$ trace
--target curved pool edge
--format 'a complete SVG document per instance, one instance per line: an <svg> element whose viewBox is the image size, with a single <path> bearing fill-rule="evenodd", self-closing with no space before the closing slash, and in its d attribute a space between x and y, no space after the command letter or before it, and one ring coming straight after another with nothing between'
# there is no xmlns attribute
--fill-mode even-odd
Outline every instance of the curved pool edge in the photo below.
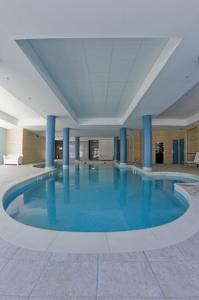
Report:
<svg viewBox="0 0 199 300"><path fill-rule="evenodd" d="M23 224L11 218L4 209L3 205L3 201L8 192L13 188L22 183L32 179L38 178L46 174L51 174L52 170L43 169L39 174L27 177L19 181L11 182L0 191L0 197L2 201L0 201L0 237L10 243L20 247L32 250L65 252L72 253L115 253L151 250L173 245L183 241L187 239L199 230L199 183L177 184L175 186L176 191L182 194L188 200L189 207L183 215L177 219L169 223L155 227L144 229L115 232L93 232L89 233L79 232L60 232L46 229L38 228ZM148 176L153 177L160 175L163 176L175 176L184 178L199 179L199 176L186 173L168 172L159 172L147 173L133 166L126 166L137 172L138 171Z"/></svg>

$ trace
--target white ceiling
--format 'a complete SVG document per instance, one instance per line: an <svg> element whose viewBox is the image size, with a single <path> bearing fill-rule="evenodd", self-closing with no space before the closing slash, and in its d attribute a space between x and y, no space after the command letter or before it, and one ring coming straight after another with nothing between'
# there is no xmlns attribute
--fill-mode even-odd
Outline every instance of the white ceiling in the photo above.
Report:
<svg viewBox="0 0 199 300"><path fill-rule="evenodd" d="M34 111L27 106L29 105L25 105L15 97L2 87L0 85L0 111L2 111L13 116L15 118L23 119L28 117L29 118L38 118L39 115ZM29 98L29 102L30 101L33 99Z"/></svg>
<svg viewBox="0 0 199 300"><path fill-rule="evenodd" d="M0 0L0 85L11 94L10 99L14 96L22 105L13 100L13 108L8 110L3 105L0 119L33 130L45 130L45 115L54 114L58 117L57 126L58 132L64 127L70 127L77 130L100 129L99 125L105 125L110 129L123 126L134 128L140 127L141 115L150 113L158 117L199 82L199 41L197 31L199 24L199 0L109 0L109 6L106 0L43 0L39 2L32 0L5 0ZM198 98L190 93L187 100L182 100L181 108L174 108L175 112L171 115L169 111L154 121L161 123L166 118L169 125L180 123L184 126L190 122L199 120L199 114L191 115L195 110L195 106L191 104L194 97L196 102ZM16 41L20 40L27 42L20 48ZM189 117L185 119L185 107L186 105ZM6 102L6 97L2 97L1 101ZM141 46L148 41L150 45Z"/></svg>
<svg viewBox="0 0 199 300"><path fill-rule="evenodd" d="M169 118L175 119L173 118L181 119L185 119L190 117L194 115L199 113L199 82L176 102L166 110L157 117L160 118Z"/></svg>
<svg viewBox="0 0 199 300"><path fill-rule="evenodd" d="M14 96L1 86L0 87L0 126L4 128L14 128L18 126L24 126L28 119L29 124L32 122L37 124L41 123L39 124L45 125L45 119L40 117L40 115L38 114L27 105L24 104L20 101ZM31 96L27 99L31 102ZM9 80L9 78L6 79Z"/></svg>
<svg viewBox="0 0 199 300"><path fill-rule="evenodd" d="M165 38L117 38L113 39L109 38L94 39L45 39L29 40L30 45L39 57L44 67L61 92L64 96L65 100L78 118L121 117L125 113L144 80L169 40ZM19 41L19 45L23 46L23 41Z"/></svg>

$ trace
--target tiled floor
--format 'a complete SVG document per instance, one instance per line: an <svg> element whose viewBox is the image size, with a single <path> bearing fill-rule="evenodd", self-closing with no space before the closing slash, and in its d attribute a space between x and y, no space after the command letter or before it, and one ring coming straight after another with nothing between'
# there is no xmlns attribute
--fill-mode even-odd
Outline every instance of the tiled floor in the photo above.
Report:
<svg viewBox="0 0 199 300"><path fill-rule="evenodd" d="M0 239L0 300L48 300L64 300L68 299L75 300L90 300L94 299L103 300L134 300L132 299L164 300L168 299L173 300L199 300L199 232L183 243L170 247L151 251L116 254L98 254L100 255L54 253L33 251L19 248Z"/></svg>
<svg viewBox="0 0 199 300"><path fill-rule="evenodd" d="M101 254L97 255L52 253L32 251L15 247L0 239L0 299L33 299L37 300L58 299L95 299L99 298L101 300L132 299L174 299L199 299L199 232L197 234L181 244L167 248L152 251L116 254Z"/></svg>

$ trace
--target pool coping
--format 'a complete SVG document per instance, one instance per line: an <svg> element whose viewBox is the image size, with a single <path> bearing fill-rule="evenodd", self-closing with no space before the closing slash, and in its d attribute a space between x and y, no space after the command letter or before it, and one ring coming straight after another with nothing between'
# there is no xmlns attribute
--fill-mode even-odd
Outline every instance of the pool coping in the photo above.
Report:
<svg viewBox="0 0 199 300"><path fill-rule="evenodd" d="M191 183L176 184L175 189L185 197L189 203L189 207L183 215L177 219L167 224L145 229L134 230L115 232L63 232L38 228L23 224L11 218L5 211L3 207L3 200L9 190L17 185L35 178L39 178L47 174L51 175L54 171L51 167L50 169L42 169L39 173L23 178L23 180L13 181L6 185L0 191L0 237L10 243L20 247L32 250L73 253L117 253L150 250L161 248L173 245L183 241L187 239L199 230L199 182ZM134 172L138 172L150 177L163 176L189 178L199 180L199 176L188 173L172 172L147 172L133 165L121 166L115 162L115 165L121 168L130 169Z"/></svg>

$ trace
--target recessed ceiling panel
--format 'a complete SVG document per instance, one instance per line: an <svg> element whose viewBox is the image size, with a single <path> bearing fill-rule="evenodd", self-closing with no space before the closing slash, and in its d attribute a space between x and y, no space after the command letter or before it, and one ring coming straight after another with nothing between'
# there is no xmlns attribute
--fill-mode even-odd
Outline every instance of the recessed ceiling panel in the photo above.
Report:
<svg viewBox="0 0 199 300"><path fill-rule="evenodd" d="M64 39L36 39L28 40L32 48L40 59L41 63L64 97L66 102L74 112L78 118L113 117L120 117L125 113L144 80L151 69L167 43L169 39L163 38L125 38L73 39L68 38Z"/></svg>

